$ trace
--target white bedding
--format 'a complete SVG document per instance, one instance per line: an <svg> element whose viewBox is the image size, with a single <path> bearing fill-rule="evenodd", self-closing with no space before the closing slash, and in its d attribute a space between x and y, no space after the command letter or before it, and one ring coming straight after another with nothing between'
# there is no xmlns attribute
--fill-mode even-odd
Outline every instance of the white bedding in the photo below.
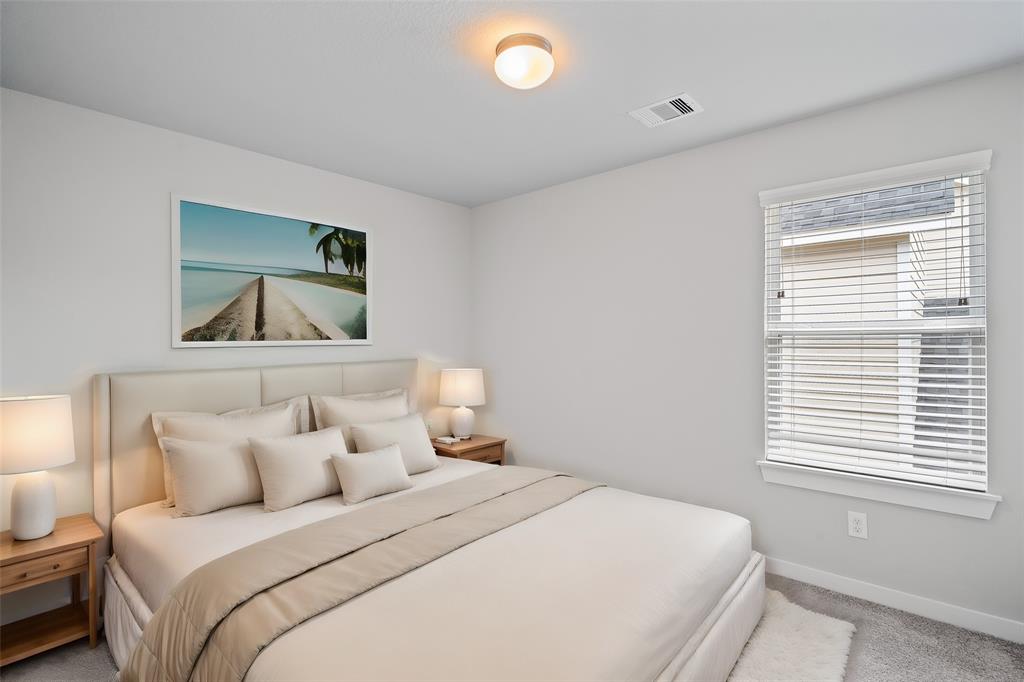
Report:
<svg viewBox="0 0 1024 682"><path fill-rule="evenodd" d="M371 499L357 505L344 505L340 494L311 501L276 512L265 512L262 503L234 507L195 517L172 518L172 511L155 502L125 510L115 517L112 524L113 553L151 610L155 611L177 583L195 569L211 560L258 541L301 526L393 497L465 477L494 466L477 462L440 457L441 464L433 470L412 476L414 487L408 490Z"/></svg>
<svg viewBox="0 0 1024 682"><path fill-rule="evenodd" d="M294 679L299 660L303 679L397 680L415 678L457 680L501 679L594 680L654 679L689 640L751 559L750 525L745 519L724 512L602 487L475 542L335 608L282 635L255 659L247 680ZM192 518L173 518L157 503L125 511L115 519L113 536L118 560L154 611L176 582L197 566L251 542L347 510L335 496L269 514L256 504ZM488 465L442 458L443 467L414 477L417 489L473 473Z"/></svg>

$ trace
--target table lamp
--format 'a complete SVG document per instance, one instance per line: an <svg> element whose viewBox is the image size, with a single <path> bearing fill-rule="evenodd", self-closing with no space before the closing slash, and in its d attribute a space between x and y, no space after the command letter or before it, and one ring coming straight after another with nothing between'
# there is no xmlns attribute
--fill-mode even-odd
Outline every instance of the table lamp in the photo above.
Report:
<svg viewBox="0 0 1024 682"><path fill-rule="evenodd" d="M455 407L451 414L450 425L452 435L457 438L469 438L472 434L474 422L474 413L469 407L485 404L485 396L482 369L461 368L457 369L441 369L439 404Z"/></svg>
<svg viewBox="0 0 1024 682"><path fill-rule="evenodd" d="M11 533L15 540L28 540L45 536L53 531L56 517L56 494L53 480L46 470L71 463L75 460L74 442L70 396L66 395L0 398L0 475L23 474L15 481L11 498Z"/></svg>

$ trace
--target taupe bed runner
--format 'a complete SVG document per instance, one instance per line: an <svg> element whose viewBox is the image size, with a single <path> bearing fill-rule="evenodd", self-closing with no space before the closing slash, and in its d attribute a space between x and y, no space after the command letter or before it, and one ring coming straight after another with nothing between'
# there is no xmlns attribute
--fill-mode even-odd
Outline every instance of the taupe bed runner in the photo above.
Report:
<svg viewBox="0 0 1024 682"><path fill-rule="evenodd" d="M142 638L121 673L122 682L141 680L177 682L188 680L241 680L261 650L293 627L360 594L472 542L560 504L599 485L544 470L521 467L497 467L483 473L399 497L289 531L241 549L206 564L183 579L145 627Z"/></svg>

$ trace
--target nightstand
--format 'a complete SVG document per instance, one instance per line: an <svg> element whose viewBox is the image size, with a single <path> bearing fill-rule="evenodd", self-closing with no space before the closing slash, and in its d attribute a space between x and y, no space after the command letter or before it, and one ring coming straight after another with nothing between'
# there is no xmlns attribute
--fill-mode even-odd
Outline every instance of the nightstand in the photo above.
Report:
<svg viewBox="0 0 1024 682"><path fill-rule="evenodd" d="M505 457L505 444L507 439L475 434L469 439L460 441L450 445L432 441L433 446L438 455L449 457L492 463L503 465Z"/></svg>
<svg viewBox="0 0 1024 682"><path fill-rule="evenodd" d="M91 648L97 645L98 608L97 589L96 544L104 535L89 513L57 519L54 531L45 537L25 541L13 540L10 531L0 534L0 595L45 583L70 578L72 604L5 625L0 630L0 667L66 643L88 636ZM83 603L81 597L81 573L87 573L89 599Z"/></svg>

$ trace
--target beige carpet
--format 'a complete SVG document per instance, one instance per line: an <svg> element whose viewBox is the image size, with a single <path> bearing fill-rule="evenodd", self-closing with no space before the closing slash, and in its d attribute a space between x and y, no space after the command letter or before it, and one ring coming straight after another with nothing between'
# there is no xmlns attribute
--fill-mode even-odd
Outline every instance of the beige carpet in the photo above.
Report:
<svg viewBox="0 0 1024 682"><path fill-rule="evenodd" d="M847 665L846 682L1024 682L1024 644L1018 644L961 628L775 575L767 575L767 587L782 592L792 603L853 623L856 629Z"/></svg>
<svg viewBox="0 0 1024 682"><path fill-rule="evenodd" d="M767 590L764 615L751 636L729 678L730 682L760 682L770 680L829 682L839 682L843 680L852 638L855 628L851 623L814 612L792 603L778 591Z"/></svg>

